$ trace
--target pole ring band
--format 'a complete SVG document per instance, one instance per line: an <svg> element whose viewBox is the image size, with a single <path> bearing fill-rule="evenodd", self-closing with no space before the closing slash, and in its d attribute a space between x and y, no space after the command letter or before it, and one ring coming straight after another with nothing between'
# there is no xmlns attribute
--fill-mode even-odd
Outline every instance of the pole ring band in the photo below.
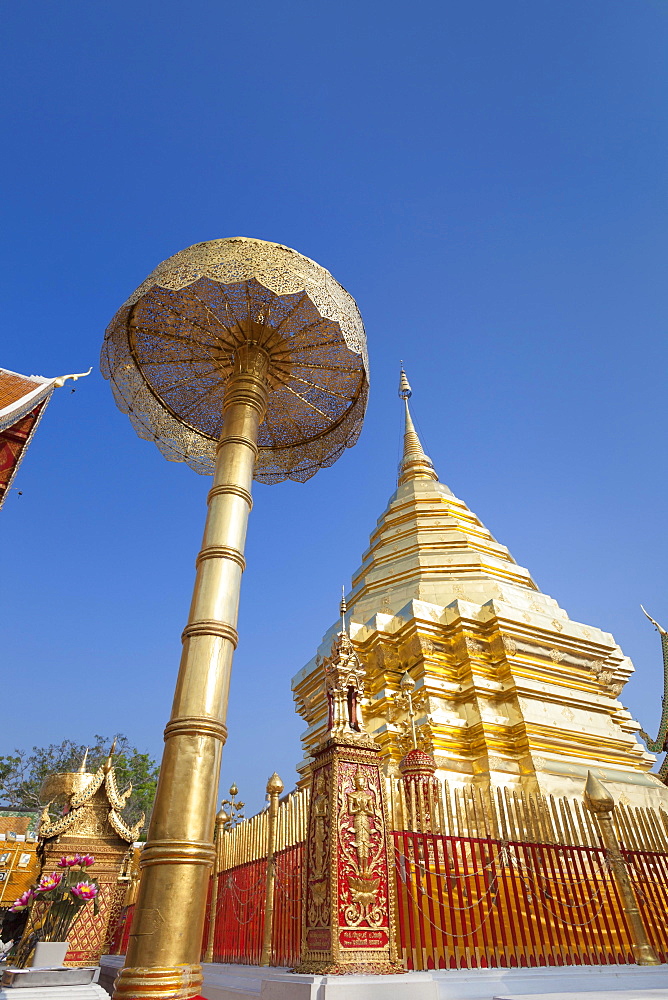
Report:
<svg viewBox="0 0 668 1000"><path fill-rule="evenodd" d="M259 453L259 448L253 441L243 436L230 435L222 437L217 444L216 451L220 451L226 444L237 444L246 446L254 453L256 459Z"/></svg>
<svg viewBox="0 0 668 1000"><path fill-rule="evenodd" d="M253 500L250 492L242 487L235 484L223 484L212 487L206 499L209 504L213 497L228 494L233 494L238 496L246 502L251 510L253 506Z"/></svg>
<svg viewBox="0 0 668 1000"><path fill-rule="evenodd" d="M234 627L226 623L210 620L202 620L188 624L184 629L182 633L182 642L189 638L205 636L216 636L230 641L235 649L238 643L238 632Z"/></svg>
<svg viewBox="0 0 668 1000"><path fill-rule="evenodd" d="M226 558L236 563L240 566L243 572L246 567L246 562L241 552L234 548L222 545L212 545L203 547L198 554L195 564L198 568L202 561L215 558Z"/></svg>
<svg viewBox="0 0 668 1000"><path fill-rule="evenodd" d="M212 737L225 743L228 733L226 725L218 720L208 717L182 717L170 721L164 729L164 739L179 735L191 735Z"/></svg>
<svg viewBox="0 0 668 1000"><path fill-rule="evenodd" d="M170 1000L188 1000L200 994L203 983L203 978L201 965L181 965L177 967L161 967L141 968L124 967L120 972L114 984L114 995L125 1000L136 1000L137 997Z"/></svg>
<svg viewBox="0 0 668 1000"><path fill-rule="evenodd" d="M210 866L215 862L215 849L212 844L202 841L189 842L165 840L147 843L141 853L141 868L158 864L182 864Z"/></svg>

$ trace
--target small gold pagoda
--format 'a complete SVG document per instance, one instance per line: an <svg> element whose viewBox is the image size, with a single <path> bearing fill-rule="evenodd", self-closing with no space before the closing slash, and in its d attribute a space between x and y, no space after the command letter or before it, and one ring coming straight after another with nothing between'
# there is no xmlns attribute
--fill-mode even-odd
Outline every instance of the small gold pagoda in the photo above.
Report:
<svg viewBox="0 0 668 1000"><path fill-rule="evenodd" d="M76 919L68 935L70 947L64 963L69 966L95 966L108 945L124 902L133 859L133 846L143 825L144 816L132 828L123 820L122 812L132 791L131 785L121 793L118 789L112 760L113 748L107 759L94 774L86 770L86 756L78 772L51 774L44 782L41 790L42 800L49 800L43 811L38 832L44 872L54 872L58 860L64 855L92 854L96 861L90 872L99 884L98 914L89 903ZM53 805L63 814L52 819L49 809Z"/></svg>
<svg viewBox="0 0 668 1000"><path fill-rule="evenodd" d="M655 759L635 738L640 727L618 698L634 667L609 633L571 620L554 599L541 592L528 571L516 563L506 547L497 542L475 514L441 482L416 433L409 408L410 386L402 369L400 391L405 409L404 446L396 490L371 537L347 600L350 613L350 635L366 671L365 724L382 748L387 772L396 775L399 760L411 748L413 725L419 747L434 755L438 776L454 784L508 785L560 796L581 796L588 769L605 782L621 803L668 808L668 790L651 770ZM337 628L335 623L326 634L316 656L292 679L297 710L309 724L303 739L305 758L298 768L306 780L314 752L327 728L327 705L321 663L328 654ZM407 672L414 684L410 707L399 685Z"/></svg>

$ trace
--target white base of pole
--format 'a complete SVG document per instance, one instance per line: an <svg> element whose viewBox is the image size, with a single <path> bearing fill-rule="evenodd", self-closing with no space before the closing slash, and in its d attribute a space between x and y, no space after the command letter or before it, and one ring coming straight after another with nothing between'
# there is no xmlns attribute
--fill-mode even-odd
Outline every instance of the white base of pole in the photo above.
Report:
<svg viewBox="0 0 668 1000"><path fill-rule="evenodd" d="M549 967L545 968L438 970L394 976L333 976L295 975L284 969L211 963L203 965L204 977L202 996L209 1000L242 1000L247 997L256 1000L530 1000L611 1000L611 993L615 1000L668 1000L668 965L645 967L630 965ZM113 980L123 964L122 956L102 956L100 981L110 992Z"/></svg>

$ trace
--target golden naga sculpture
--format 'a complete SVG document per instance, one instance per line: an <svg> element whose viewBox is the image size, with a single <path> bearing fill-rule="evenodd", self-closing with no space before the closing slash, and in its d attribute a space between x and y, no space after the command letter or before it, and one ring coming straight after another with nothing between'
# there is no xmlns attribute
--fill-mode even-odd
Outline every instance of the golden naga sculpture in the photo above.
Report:
<svg viewBox="0 0 668 1000"><path fill-rule="evenodd" d="M662 648L664 677L664 688L662 700L662 712L656 741L652 739L643 729L639 729L639 734L650 751L660 753L668 750L668 632L651 617L641 604L641 609L650 622L654 625L660 635ZM668 783L668 756L666 756L657 774L664 783Z"/></svg>
<svg viewBox="0 0 668 1000"><path fill-rule="evenodd" d="M102 373L110 381L118 407L128 414L139 436L155 442L167 460L185 462L198 473L214 475L189 618L183 633L183 650L147 845L141 855L142 877L125 966L115 983L115 996L189 998L199 995L202 979L200 956L209 875L215 859L213 830L233 653L238 639L236 627L252 482L306 481L320 468L332 465L359 437L369 388L364 326L355 301L323 267L287 247L254 239L230 238L194 245L160 264L118 310L107 330L102 353Z"/></svg>

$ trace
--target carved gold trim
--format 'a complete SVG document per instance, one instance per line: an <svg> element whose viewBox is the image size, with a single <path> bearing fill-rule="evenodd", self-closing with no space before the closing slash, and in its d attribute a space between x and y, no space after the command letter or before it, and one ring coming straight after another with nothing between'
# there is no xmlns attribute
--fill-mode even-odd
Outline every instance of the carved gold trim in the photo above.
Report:
<svg viewBox="0 0 668 1000"><path fill-rule="evenodd" d="M216 558L227 558L237 563L241 568L243 572L246 567L246 562L244 556L237 549L224 545L209 545L201 549L197 557L195 564L197 568L205 560Z"/></svg>
<svg viewBox="0 0 668 1000"><path fill-rule="evenodd" d="M251 493L242 487L235 484L223 484L212 487L207 496L207 504L215 497L229 494L238 496L246 502L251 510L253 506L253 499Z"/></svg>
<svg viewBox="0 0 668 1000"><path fill-rule="evenodd" d="M210 717L192 716L194 717L183 717L170 721L164 729L164 739L178 735L204 735L211 736L225 743L227 739L228 731L226 725L218 720Z"/></svg>
<svg viewBox="0 0 668 1000"><path fill-rule="evenodd" d="M202 620L190 623L184 628L182 634L182 640L189 638L200 636L217 636L221 638L229 640L236 649L238 642L238 633L236 629L229 624L213 620Z"/></svg>

